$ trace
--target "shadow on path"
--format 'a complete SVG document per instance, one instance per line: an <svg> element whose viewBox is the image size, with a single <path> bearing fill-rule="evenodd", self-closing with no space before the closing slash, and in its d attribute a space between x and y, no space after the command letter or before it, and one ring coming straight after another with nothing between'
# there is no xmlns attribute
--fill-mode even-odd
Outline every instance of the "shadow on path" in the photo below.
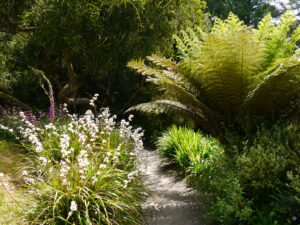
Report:
<svg viewBox="0 0 300 225"><path fill-rule="evenodd" d="M170 162L163 161L156 151L144 150L139 153L139 158L141 162L140 169L143 175L145 187L150 191L150 195L143 205L145 217L145 225L205 225L199 219L201 212L204 212L204 207L200 205L196 199L197 197L195 191L192 189L187 187L186 182L172 173L172 166L170 166Z"/></svg>

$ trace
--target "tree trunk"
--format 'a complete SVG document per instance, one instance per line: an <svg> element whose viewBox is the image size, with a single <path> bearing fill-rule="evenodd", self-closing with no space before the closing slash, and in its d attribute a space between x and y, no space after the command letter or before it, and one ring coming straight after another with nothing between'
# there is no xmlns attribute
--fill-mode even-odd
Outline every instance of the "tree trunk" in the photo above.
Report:
<svg viewBox="0 0 300 225"><path fill-rule="evenodd" d="M34 110L31 107L17 99L9 95L2 92L0 92L0 103L5 104L11 106L15 106L20 107L25 110Z"/></svg>

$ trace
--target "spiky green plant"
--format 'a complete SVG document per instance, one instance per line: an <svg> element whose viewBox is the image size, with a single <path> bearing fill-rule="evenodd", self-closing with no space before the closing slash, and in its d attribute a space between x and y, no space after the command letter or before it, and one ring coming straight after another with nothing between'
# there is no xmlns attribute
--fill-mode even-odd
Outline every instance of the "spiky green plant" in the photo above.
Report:
<svg viewBox="0 0 300 225"><path fill-rule="evenodd" d="M154 55L146 59L152 63L152 67L145 65L144 60L136 60L129 62L128 66L148 77L148 81L155 83L163 90L163 96L158 100L134 106L131 110L159 113L164 112L175 112L193 119L198 126L214 133L218 131L222 122L229 124L239 118L260 114L266 115L271 112L281 112L299 92L300 64L300 52L297 48L296 42L300 39L300 26L291 33L290 28L296 21L296 17L287 11L281 19L281 23L277 25L272 22L272 18L269 14L260 22L257 29L245 25L235 15L230 14L227 20L223 21L219 19L216 20L211 32L205 32L200 29L182 31L180 36L175 36L181 60L178 64L174 60Z"/></svg>
<svg viewBox="0 0 300 225"><path fill-rule="evenodd" d="M209 163L210 159L218 154L222 154L223 150L219 142L215 139L211 137L207 137L203 136L200 132L195 132L191 129L184 127L179 127L173 126L163 133L156 143L156 146L161 155L172 159L185 170L191 170L190 172L196 173L199 175Z"/></svg>

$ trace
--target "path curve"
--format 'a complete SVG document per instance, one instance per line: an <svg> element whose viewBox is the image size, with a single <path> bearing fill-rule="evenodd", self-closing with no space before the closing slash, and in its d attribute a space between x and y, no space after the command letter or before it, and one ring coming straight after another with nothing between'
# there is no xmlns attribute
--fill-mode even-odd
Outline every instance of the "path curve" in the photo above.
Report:
<svg viewBox="0 0 300 225"><path fill-rule="evenodd" d="M146 189L150 191L150 195L143 205L145 219L144 223L147 225L205 225L199 219L200 213L204 211L204 209L195 198L195 192L190 188L188 188L185 181L181 179L176 179L176 177L170 168L170 163L161 159L161 158L156 151L148 150L144 150L139 153L140 167Z"/></svg>

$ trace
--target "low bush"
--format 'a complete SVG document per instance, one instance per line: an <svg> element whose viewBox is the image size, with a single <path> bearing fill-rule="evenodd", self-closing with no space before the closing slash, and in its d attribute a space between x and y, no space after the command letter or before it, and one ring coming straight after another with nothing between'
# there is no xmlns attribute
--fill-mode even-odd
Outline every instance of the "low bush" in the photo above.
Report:
<svg viewBox="0 0 300 225"><path fill-rule="evenodd" d="M172 159L184 169L188 178L190 184L201 193L206 195L206 202L210 209L210 211L205 218L214 220L222 224L232 224L237 221L241 223L246 221L247 218L252 214L251 201L244 198L244 192L242 187L229 166L227 162L229 160L226 156L222 147L218 141L211 137L205 137L199 132L195 132L191 129L187 128L173 126L165 132L163 134L157 141L157 148L162 155Z"/></svg>
<svg viewBox="0 0 300 225"><path fill-rule="evenodd" d="M300 173L300 161L299 146L300 134L299 125L295 122L277 122L279 123L268 128L260 127L257 132L252 135L250 142L245 141L239 145L234 152L234 146L224 146L224 151L217 140L205 137L198 132L185 128L179 128L173 127L164 133L157 143L157 147L163 156L171 158L184 169L191 185L204 195L203 202L207 203L210 210L205 217L220 224L298 224L299 220L295 215L299 215L300 201L299 181ZM239 137L236 136L234 144ZM230 151L225 150L230 147ZM245 140L243 137L239 140Z"/></svg>
<svg viewBox="0 0 300 225"><path fill-rule="evenodd" d="M46 123L39 127L29 122L25 115L21 112L22 121L27 123L27 128L20 127L20 131L26 141L23 145L32 153L30 164L23 170L23 179L26 184L25 193L29 198L25 213L28 223L35 224L140 224L141 212L140 203L144 195L144 191L136 169L136 152L143 147L141 129L133 130L129 123L123 119L118 126L115 121L115 117L110 115L108 109L104 109L96 118L91 111L87 111L81 118L75 115L68 115L69 119L60 124Z"/></svg>
<svg viewBox="0 0 300 225"><path fill-rule="evenodd" d="M297 201L297 195L299 196L299 188L297 193L297 182L299 186L300 154L300 126L296 123L286 122L276 124L270 129L261 128L259 132L254 136L253 143L249 148L247 145L237 159L236 164L237 175L244 189L248 199L252 199L257 207L275 213L274 217L278 220L285 218L291 218L300 213L299 209L300 205ZM279 221L282 223L286 221Z"/></svg>
<svg viewBox="0 0 300 225"><path fill-rule="evenodd" d="M286 127L282 128L277 125L272 128L272 130L268 130L263 128L258 132L251 147L246 147L243 152L239 157L237 161L237 166L239 173L239 179L248 190L247 194L252 197L261 200L264 196L272 194L277 188L282 189L288 180L287 173L288 171L292 171L300 166L299 150L300 130L294 124L290 124Z"/></svg>

